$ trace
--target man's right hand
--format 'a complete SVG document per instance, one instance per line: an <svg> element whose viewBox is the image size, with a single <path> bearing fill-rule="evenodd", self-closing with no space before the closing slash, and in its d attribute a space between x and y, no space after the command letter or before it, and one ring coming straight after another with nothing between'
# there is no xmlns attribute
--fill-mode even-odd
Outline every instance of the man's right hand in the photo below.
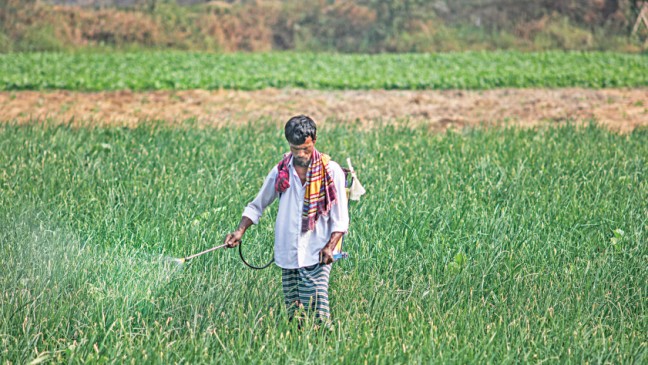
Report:
<svg viewBox="0 0 648 365"><path fill-rule="evenodd" d="M247 229L254 223L249 217L243 216L239 224L238 228L234 231L226 235L224 242L228 248L232 248L238 246L241 242L242 237Z"/></svg>
<svg viewBox="0 0 648 365"><path fill-rule="evenodd" d="M232 248L237 246L241 243L242 235L243 237L243 232L239 230L230 233L226 235L224 242L228 248Z"/></svg>

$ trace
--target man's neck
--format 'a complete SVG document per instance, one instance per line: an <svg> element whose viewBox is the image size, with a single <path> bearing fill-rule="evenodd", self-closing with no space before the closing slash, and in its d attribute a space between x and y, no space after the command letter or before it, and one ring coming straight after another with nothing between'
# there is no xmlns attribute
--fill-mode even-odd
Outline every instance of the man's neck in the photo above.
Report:
<svg viewBox="0 0 648 365"><path fill-rule="evenodd" d="M299 166L295 164L293 164L293 166L299 177L302 185L304 184L306 180L306 176L308 169L308 167Z"/></svg>

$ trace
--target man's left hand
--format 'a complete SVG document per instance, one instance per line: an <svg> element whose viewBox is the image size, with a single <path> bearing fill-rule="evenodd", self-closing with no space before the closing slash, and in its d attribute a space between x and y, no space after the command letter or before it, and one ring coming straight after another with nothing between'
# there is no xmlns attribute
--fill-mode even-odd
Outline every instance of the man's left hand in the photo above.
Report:
<svg viewBox="0 0 648 365"><path fill-rule="evenodd" d="M324 264L326 265L330 264L334 262L333 254L333 250L329 248L325 247L320 251L320 264Z"/></svg>

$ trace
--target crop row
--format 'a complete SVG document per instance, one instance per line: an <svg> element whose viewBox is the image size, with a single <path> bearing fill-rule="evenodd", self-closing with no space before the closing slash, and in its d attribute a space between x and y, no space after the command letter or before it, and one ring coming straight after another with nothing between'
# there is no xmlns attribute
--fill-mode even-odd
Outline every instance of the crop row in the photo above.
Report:
<svg viewBox="0 0 648 365"><path fill-rule="evenodd" d="M595 127L528 130L477 130L437 135L410 129L351 130L338 126L321 129L317 146L340 162L350 155L368 192L362 200L351 204L352 225L344 244L351 257L333 265L330 290L334 327L325 337L308 326L299 330L285 318L279 268L255 271L244 268L234 250L221 250L197 259L182 269L171 267L161 256L180 257L221 243L225 233L237 226L244 205L254 197L264 177L288 148L279 128L203 129L153 127L94 129L32 125L5 125L0 128L0 330L0 358L16 364L51 360L58 363L244 363L257 362L290 363L447 363L588 362L645 363L648 213L648 132L642 129L623 137ZM272 256L275 205L243 238L248 260L261 265Z"/></svg>
<svg viewBox="0 0 648 365"><path fill-rule="evenodd" d="M49 53L11 54L0 55L0 90L26 90L59 89L90 91L108 90L215 89L233 89L250 90L268 88L345 89L473 89L547 87L587 87L591 88L648 86L648 56L610 53L572 53L556 52L534 53L506 52L477 52L434 54L397 54L363 55L277 53L253 54L224 54L155 52L151 53L61 54Z"/></svg>

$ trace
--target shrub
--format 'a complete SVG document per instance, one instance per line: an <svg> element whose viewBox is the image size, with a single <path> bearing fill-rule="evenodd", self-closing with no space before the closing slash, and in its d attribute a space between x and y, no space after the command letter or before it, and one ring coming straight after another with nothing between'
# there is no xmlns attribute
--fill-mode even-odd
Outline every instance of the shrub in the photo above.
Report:
<svg viewBox="0 0 648 365"><path fill-rule="evenodd" d="M51 52L58 52L66 50L66 48L62 40L57 37L55 33L53 25L33 25L28 28L18 41L16 49L20 51Z"/></svg>
<svg viewBox="0 0 648 365"><path fill-rule="evenodd" d="M565 16L557 19L553 19L548 22L546 27L538 32L534 39L534 43L542 49L553 49L557 48L567 50L583 50L592 48L594 39L592 33L584 29L574 26L570 22Z"/></svg>
<svg viewBox="0 0 648 365"><path fill-rule="evenodd" d="M0 31L0 53L8 53L13 51L13 43L10 37L7 36L4 32Z"/></svg>

